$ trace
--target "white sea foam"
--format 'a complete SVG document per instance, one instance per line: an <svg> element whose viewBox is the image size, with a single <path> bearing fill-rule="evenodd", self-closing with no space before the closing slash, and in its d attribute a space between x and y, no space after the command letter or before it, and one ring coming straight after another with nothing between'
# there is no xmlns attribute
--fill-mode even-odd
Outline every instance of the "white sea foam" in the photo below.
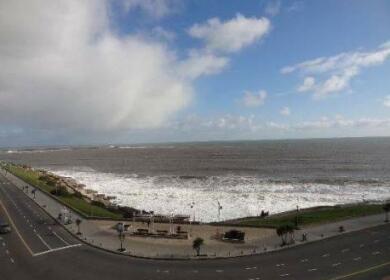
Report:
<svg viewBox="0 0 390 280"><path fill-rule="evenodd" d="M275 213L295 209L297 205L301 208L323 205L333 205L343 203L351 203L361 201L363 197L368 200L382 200L390 197L390 185L365 186L361 184L347 184L342 186L322 184L298 183L272 183L260 180L254 177L228 176L201 178L185 178L166 176L139 177L135 174L127 175L122 175L107 173L99 173L87 168L52 171L58 175L71 177L84 184L89 188L108 195L117 196L116 203L162 214L187 214L193 216L195 214L196 220L207 222L218 220L218 200L223 208L220 215L221 220L257 215L263 210ZM192 210L190 206L194 202L195 206Z"/></svg>

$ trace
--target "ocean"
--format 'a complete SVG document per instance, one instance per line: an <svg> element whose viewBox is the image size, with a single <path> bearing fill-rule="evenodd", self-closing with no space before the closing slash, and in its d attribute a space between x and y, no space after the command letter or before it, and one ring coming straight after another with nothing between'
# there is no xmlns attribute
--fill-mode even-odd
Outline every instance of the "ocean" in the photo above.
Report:
<svg viewBox="0 0 390 280"><path fill-rule="evenodd" d="M59 175L71 177L101 193L116 196L115 203L164 214L189 214L197 220L205 222L218 220L218 201L222 206L219 219L229 219L257 215L263 210L272 213L321 205L331 205L358 202L364 200L379 200L390 199L390 138L344 138L338 139L247 141L224 142L182 143L88 147L34 148L26 149L7 149L0 151L0 160L26 164L39 168L47 169Z"/></svg>

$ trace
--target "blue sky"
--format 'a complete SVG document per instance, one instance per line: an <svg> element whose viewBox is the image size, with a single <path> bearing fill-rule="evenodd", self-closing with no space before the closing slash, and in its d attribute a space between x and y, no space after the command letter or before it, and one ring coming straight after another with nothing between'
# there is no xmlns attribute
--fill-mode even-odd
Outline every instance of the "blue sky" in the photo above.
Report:
<svg viewBox="0 0 390 280"><path fill-rule="evenodd" d="M95 3L81 3L77 1L51 1L18 5L17 1L2 1L0 60L4 66L0 73L0 146L188 141L363 136L390 136L390 2L385 0L361 1L298 1L254 1L215 0L201 1L157 0L138 0L106 1L102 0Z"/></svg>

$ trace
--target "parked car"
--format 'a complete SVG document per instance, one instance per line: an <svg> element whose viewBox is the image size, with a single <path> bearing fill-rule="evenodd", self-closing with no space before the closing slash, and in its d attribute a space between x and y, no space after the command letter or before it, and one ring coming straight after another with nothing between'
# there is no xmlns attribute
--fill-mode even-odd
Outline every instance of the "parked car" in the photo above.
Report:
<svg viewBox="0 0 390 280"><path fill-rule="evenodd" d="M1 220L0 221L0 234L5 234L11 232L11 226L7 223Z"/></svg>

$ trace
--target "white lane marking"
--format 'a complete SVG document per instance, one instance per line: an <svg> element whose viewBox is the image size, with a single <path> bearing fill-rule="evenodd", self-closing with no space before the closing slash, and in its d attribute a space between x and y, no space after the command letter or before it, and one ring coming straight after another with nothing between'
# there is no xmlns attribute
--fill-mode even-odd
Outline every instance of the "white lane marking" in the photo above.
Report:
<svg viewBox="0 0 390 280"><path fill-rule="evenodd" d="M322 258L328 257L331 255L328 253L321 256L324 257Z"/></svg>
<svg viewBox="0 0 390 280"><path fill-rule="evenodd" d="M48 249L51 250L52 249L43 239L39 234L36 234L37 236Z"/></svg>
<svg viewBox="0 0 390 280"><path fill-rule="evenodd" d="M362 244L359 244L361 245L358 247L362 248L366 245Z"/></svg>
<svg viewBox="0 0 390 280"><path fill-rule="evenodd" d="M33 254L34 258L36 256L38 256L46 254L53 252L59 251L71 248L76 247L82 246L82 244L73 244L75 245L71 245L57 248L48 250L49 251L45 251Z"/></svg>
<svg viewBox="0 0 390 280"><path fill-rule="evenodd" d="M55 232L53 230L53 234L64 243L67 245L69 245L71 244L66 241Z"/></svg>
<svg viewBox="0 0 390 280"><path fill-rule="evenodd" d="M217 273L221 273L225 270L216 270Z"/></svg>
<svg viewBox="0 0 390 280"><path fill-rule="evenodd" d="M332 264L333 268L334 267L341 265L341 262L337 263Z"/></svg>
<svg viewBox="0 0 390 280"><path fill-rule="evenodd" d="M348 252L350 249L348 248L341 250L342 253Z"/></svg>
<svg viewBox="0 0 390 280"><path fill-rule="evenodd" d="M9 250L6 250L6 254L9 255Z"/></svg>
<svg viewBox="0 0 390 280"><path fill-rule="evenodd" d="M198 270L194 270L191 272L195 273L198 273Z"/></svg>
<svg viewBox="0 0 390 280"><path fill-rule="evenodd" d="M255 267L246 267L245 270L248 270L257 269L256 265Z"/></svg>
<svg viewBox="0 0 390 280"><path fill-rule="evenodd" d="M281 274L280 277L285 277L289 276L289 274Z"/></svg>
<svg viewBox="0 0 390 280"><path fill-rule="evenodd" d="M374 243L377 243L381 240L376 239L375 241L374 239Z"/></svg>
<svg viewBox="0 0 390 280"><path fill-rule="evenodd" d="M276 267L281 267L286 265L283 263L279 264L276 264Z"/></svg>
<svg viewBox="0 0 390 280"><path fill-rule="evenodd" d="M307 259L302 259L301 262L307 262L309 260Z"/></svg>
<svg viewBox="0 0 390 280"><path fill-rule="evenodd" d="M381 253L378 251L374 251L376 252L372 252L372 255L377 255Z"/></svg>
<svg viewBox="0 0 390 280"><path fill-rule="evenodd" d="M309 272L316 271L317 271L317 268L313 268L311 269L306 270Z"/></svg>
<svg viewBox="0 0 390 280"><path fill-rule="evenodd" d="M10 258L11 263L14 263L14 259L12 258Z"/></svg>
<svg viewBox="0 0 390 280"><path fill-rule="evenodd" d="M361 257L357 257L352 260L357 261L361 260Z"/></svg>

